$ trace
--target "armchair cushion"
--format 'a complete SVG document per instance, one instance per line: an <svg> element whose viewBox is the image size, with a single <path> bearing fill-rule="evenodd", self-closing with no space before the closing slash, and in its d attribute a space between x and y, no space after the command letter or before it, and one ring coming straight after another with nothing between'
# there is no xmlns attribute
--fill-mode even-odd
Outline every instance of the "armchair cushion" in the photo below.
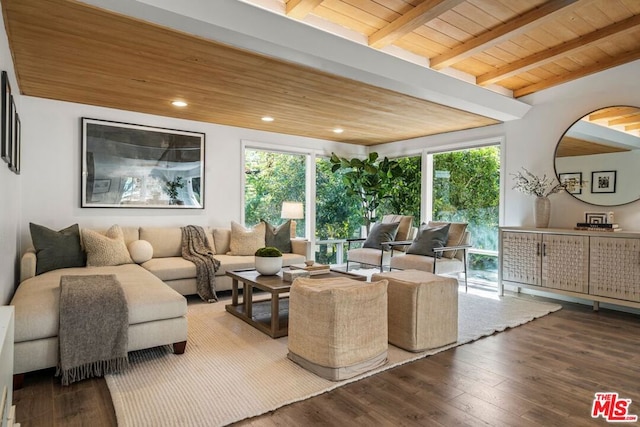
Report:
<svg viewBox="0 0 640 427"><path fill-rule="evenodd" d="M438 227L442 226L446 224L450 224L448 239L444 246L458 246L464 243L465 232L467 227L467 223L454 223L430 221L428 224L429 227ZM445 251L442 253L442 257L451 259L454 258L457 252L455 249L450 251Z"/></svg>
<svg viewBox="0 0 640 427"><path fill-rule="evenodd" d="M448 239L450 224L446 224L438 227L430 227L426 224L422 224L418 230L416 237L407 250L407 254L413 254L439 258L440 254L434 253L433 249L446 246Z"/></svg>
<svg viewBox="0 0 640 427"><path fill-rule="evenodd" d="M397 233L394 240L404 241L402 240L412 239L413 216L399 215L385 215L382 220L382 223L391 223L398 222L399 224Z"/></svg>
<svg viewBox="0 0 640 427"><path fill-rule="evenodd" d="M282 224L276 227L264 220L260 220L265 224L266 231L265 232L265 242L266 246L275 247L283 253L292 253L290 232L291 224L291 220L288 220Z"/></svg>
<svg viewBox="0 0 640 427"><path fill-rule="evenodd" d="M397 233L400 222L395 222L393 223L375 223L370 232L367 238L363 244L363 248L382 249L382 244L387 242L394 241Z"/></svg>

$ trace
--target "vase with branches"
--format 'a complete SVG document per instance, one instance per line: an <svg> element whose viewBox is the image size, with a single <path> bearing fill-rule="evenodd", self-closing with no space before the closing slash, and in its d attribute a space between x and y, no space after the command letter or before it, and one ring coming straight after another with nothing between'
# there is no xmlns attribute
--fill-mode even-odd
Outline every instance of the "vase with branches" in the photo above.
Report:
<svg viewBox="0 0 640 427"><path fill-rule="evenodd" d="M515 174L511 174L515 182L513 189L529 195L536 196L534 207L534 218L535 226L541 228L547 228L549 223L551 206L548 196L563 191L573 191L584 184L575 179L568 179L561 182L556 182L554 178L549 177L545 174L541 178L523 167L524 173L519 171Z"/></svg>

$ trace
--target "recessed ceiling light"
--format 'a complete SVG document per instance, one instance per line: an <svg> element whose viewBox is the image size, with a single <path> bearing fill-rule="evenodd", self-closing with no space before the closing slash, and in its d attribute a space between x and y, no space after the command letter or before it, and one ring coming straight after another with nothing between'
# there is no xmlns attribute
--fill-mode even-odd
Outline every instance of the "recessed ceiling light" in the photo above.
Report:
<svg viewBox="0 0 640 427"><path fill-rule="evenodd" d="M173 105L177 107L185 107L189 104L185 103L187 102L181 101L175 100L177 101L173 101L172 104Z"/></svg>
<svg viewBox="0 0 640 427"><path fill-rule="evenodd" d="M341 128L334 128L333 131L334 133L339 134L343 133L345 131Z"/></svg>
<svg viewBox="0 0 640 427"><path fill-rule="evenodd" d="M274 118L270 116L265 116L261 118L262 121L267 122L273 122L274 120Z"/></svg>

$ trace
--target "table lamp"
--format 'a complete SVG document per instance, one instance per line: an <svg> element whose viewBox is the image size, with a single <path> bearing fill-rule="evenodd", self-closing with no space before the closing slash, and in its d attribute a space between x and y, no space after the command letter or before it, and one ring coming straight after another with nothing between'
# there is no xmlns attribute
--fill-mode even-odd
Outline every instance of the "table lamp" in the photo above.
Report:
<svg viewBox="0 0 640 427"><path fill-rule="evenodd" d="M291 202L285 201L282 205L281 218L291 220L290 232L291 238L296 238L296 223L295 219L304 219L303 202Z"/></svg>

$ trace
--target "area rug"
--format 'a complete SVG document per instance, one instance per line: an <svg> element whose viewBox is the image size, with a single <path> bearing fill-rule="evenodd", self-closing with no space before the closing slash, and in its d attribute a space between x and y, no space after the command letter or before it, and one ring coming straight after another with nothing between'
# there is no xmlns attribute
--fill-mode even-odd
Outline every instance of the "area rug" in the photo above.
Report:
<svg viewBox="0 0 640 427"><path fill-rule="evenodd" d="M119 426L211 426L224 425L268 412L285 405L317 395L369 375L473 341L496 332L520 325L560 309L561 305L538 302L510 296L488 298L471 294L459 293L459 337L457 343L423 353L411 353L389 345L389 363L375 371L354 379L335 383L318 377L287 359L287 338L273 339L224 311L225 301L209 304L191 300L188 309L188 343L184 355L173 355L169 346L130 353L130 369L122 374L106 376L106 380L112 397Z"/></svg>

